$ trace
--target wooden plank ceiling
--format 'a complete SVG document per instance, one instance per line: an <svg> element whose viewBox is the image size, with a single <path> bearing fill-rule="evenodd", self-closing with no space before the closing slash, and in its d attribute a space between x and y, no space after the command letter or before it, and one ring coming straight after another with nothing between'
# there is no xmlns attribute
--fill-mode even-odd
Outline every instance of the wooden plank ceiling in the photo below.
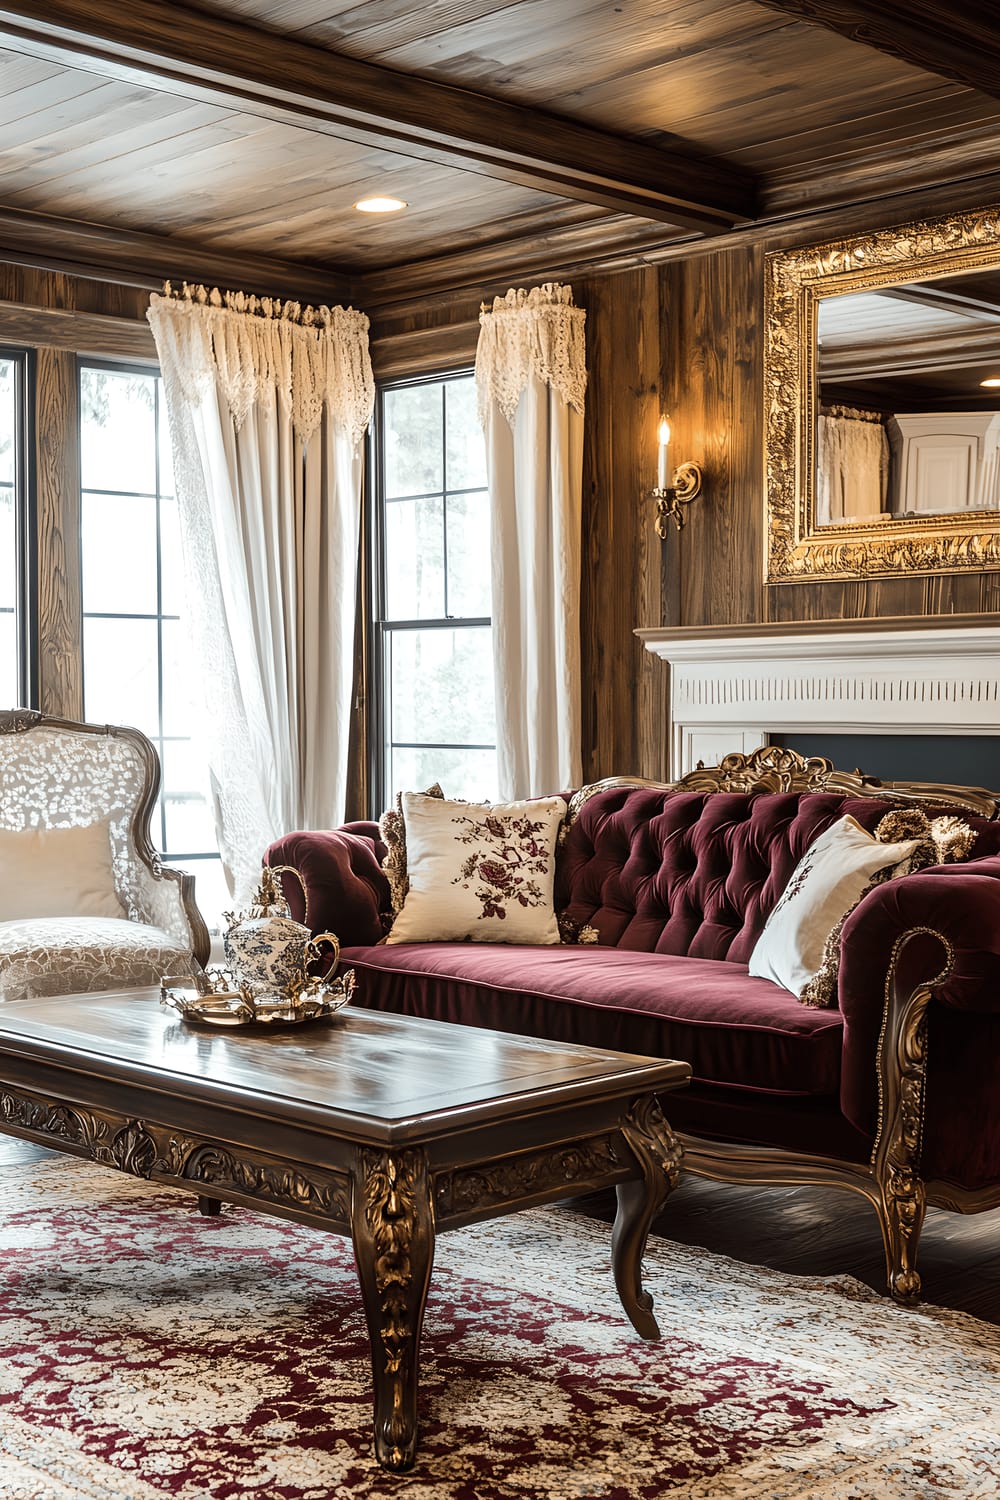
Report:
<svg viewBox="0 0 1000 1500"><path fill-rule="evenodd" d="M366 276L491 245L605 242L613 227L621 245L664 242L992 171L1000 141L997 53L985 32L977 38L984 88L971 87L967 6L938 21L941 71L932 71L922 4L906 6L797 0L678 0L518 0L504 5L478 0L206 0L195 9L153 0L46 0L7 6L0 0L0 254L70 266L93 259L153 280L164 274L219 277L239 266L254 289L337 295ZM372 193L393 193L410 205L402 214L375 218L354 211L353 202ZM880 18L880 34L869 38L857 17Z"/></svg>

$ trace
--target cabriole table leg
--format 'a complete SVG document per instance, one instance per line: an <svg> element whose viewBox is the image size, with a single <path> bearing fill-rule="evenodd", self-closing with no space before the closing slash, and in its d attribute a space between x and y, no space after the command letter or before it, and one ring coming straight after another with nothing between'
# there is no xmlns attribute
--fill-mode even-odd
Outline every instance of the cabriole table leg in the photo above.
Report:
<svg viewBox="0 0 1000 1500"><path fill-rule="evenodd" d="M374 1438L376 1459L386 1469L403 1472L413 1466L417 1443L417 1403L419 1346L428 1284L433 1260L435 1230L425 1154L420 1150L383 1151L362 1148L358 1153L352 1188L352 1238L370 1338L374 1386Z"/></svg>
<svg viewBox="0 0 1000 1500"><path fill-rule="evenodd" d="M637 1161L642 1176L617 1184L618 1207L612 1234L612 1262L615 1282L623 1307L636 1330L644 1339L655 1340L661 1335L652 1310L652 1297L641 1285L641 1264L650 1225L679 1179L682 1148L666 1121L655 1096L647 1095L635 1102L622 1126L622 1132Z"/></svg>

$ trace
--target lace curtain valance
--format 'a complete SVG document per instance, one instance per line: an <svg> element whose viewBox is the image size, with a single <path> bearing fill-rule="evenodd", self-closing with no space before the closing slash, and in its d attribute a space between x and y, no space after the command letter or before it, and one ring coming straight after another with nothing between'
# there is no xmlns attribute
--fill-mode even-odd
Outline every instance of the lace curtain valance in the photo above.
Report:
<svg viewBox="0 0 1000 1500"><path fill-rule="evenodd" d="M319 426L325 409L335 428L357 445L366 430L374 405L374 385L368 349L368 317L350 307L303 307L298 303L185 284L176 294L167 282L163 296L153 295L147 314L162 360L177 372L180 393L189 404L199 404L213 387L223 395L238 431L254 405L278 401L300 439L306 443Z"/></svg>
<svg viewBox="0 0 1000 1500"><path fill-rule="evenodd" d="M485 428L490 401L495 401L512 426L519 401L532 373L560 396L564 403L582 416L586 391L585 310L574 306L571 286L550 283L530 289L511 289L502 297L494 298L492 309L482 306L476 362L476 378L481 422Z"/></svg>

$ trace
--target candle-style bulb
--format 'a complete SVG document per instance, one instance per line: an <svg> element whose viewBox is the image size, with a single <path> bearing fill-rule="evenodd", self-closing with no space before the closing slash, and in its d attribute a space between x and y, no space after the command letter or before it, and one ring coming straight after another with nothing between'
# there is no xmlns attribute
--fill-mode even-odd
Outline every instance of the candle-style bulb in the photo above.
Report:
<svg viewBox="0 0 1000 1500"><path fill-rule="evenodd" d="M668 417L664 414L660 419L657 430L658 442L658 464L657 487L661 490L667 489L667 474L668 470L667 457L670 434L670 425Z"/></svg>

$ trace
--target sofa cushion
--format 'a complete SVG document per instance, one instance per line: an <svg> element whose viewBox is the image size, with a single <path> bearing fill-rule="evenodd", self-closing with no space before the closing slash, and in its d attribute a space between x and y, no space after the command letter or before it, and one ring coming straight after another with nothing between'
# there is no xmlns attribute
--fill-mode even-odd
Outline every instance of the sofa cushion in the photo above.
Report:
<svg viewBox="0 0 1000 1500"><path fill-rule="evenodd" d="M810 846L771 913L749 959L749 974L773 981L808 1004L828 1004L835 998L839 936L844 919L874 883L908 871L910 857L921 843L917 837L898 842L880 842L849 815L839 819Z"/></svg>
<svg viewBox="0 0 1000 1500"><path fill-rule="evenodd" d="M0 922L0 1001L156 985L165 974L189 974L196 963L186 942L157 927L118 918L68 917Z"/></svg>
<svg viewBox="0 0 1000 1500"><path fill-rule="evenodd" d="M683 1059L691 1063L695 1080L791 1096L836 1095L839 1089L842 1025L840 1012L807 1008L768 981L749 977L746 965L600 948L490 947L445 943L346 948L341 961L356 970L356 1002L376 1008L564 1040L567 1019L573 1040L630 1052Z"/></svg>
<svg viewBox="0 0 1000 1500"><path fill-rule="evenodd" d="M559 934L553 903L556 839L567 808L561 797L503 803L483 804L446 800L431 794L401 793L401 813L405 836L406 860L405 895L386 940L387 944L468 939L478 943L558 944Z"/></svg>
<svg viewBox="0 0 1000 1500"><path fill-rule="evenodd" d="M0 885L0 921L72 917L124 918L126 913L115 886L109 819L82 825L13 829L0 828L0 866L6 874Z"/></svg>

